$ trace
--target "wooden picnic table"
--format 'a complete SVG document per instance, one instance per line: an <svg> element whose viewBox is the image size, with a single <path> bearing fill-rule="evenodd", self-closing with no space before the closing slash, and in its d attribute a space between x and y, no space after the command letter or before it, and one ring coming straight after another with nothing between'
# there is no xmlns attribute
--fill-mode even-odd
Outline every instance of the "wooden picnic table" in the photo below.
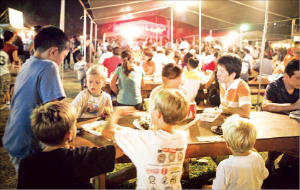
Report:
<svg viewBox="0 0 300 190"><path fill-rule="evenodd" d="M299 120L292 119L286 114L266 112L250 112L250 119L257 128L257 139L255 147L259 152L266 151L276 151L291 155L299 158ZM221 114L215 121L211 122L198 121L187 130L188 136L188 145L186 153L186 158L190 158L210 156L215 156L230 155L231 153L226 147L225 142L217 135L211 132L210 128L213 126L220 126L229 115ZM107 145L114 143L100 136L96 136L83 130L76 138L74 142L74 146L97 146L99 147ZM120 118L118 125L129 127L134 127L133 124L134 119L146 114L146 112L140 111L133 116L127 116ZM94 122L99 118L93 118L95 119L84 120L77 123L78 128L79 127L84 124ZM126 156L123 156L116 161L119 162L131 162ZM180 125L185 125L192 121L192 119L186 119ZM209 142L204 137L209 137L211 138Z"/></svg>

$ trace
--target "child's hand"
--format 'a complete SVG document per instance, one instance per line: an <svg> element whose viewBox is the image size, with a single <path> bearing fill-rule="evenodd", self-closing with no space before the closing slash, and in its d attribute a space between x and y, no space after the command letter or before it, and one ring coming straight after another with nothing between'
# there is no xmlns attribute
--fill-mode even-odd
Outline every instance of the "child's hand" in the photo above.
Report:
<svg viewBox="0 0 300 190"><path fill-rule="evenodd" d="M105 119L111 115L111 109L108 107L104 107L102 114L100 116L101 118L105 120Z"/></svg>

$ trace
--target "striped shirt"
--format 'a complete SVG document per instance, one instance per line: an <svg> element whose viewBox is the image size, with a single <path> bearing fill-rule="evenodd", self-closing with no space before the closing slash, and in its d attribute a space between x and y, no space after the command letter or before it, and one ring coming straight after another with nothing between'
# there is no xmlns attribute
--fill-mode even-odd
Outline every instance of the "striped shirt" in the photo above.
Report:
<svg viewBox="0 0 300 190"><path fill-rule="evenodd" d="M236 108L240 107L245 104L247 104L251 105L251 102L250 89L247 83L241 79L239 78L240 79L235 79L233 83L231 84L227 90L226 91L225 84L226 83L221 83L219 84L220 88L220 97L221 105L227 107Z"/></svg>

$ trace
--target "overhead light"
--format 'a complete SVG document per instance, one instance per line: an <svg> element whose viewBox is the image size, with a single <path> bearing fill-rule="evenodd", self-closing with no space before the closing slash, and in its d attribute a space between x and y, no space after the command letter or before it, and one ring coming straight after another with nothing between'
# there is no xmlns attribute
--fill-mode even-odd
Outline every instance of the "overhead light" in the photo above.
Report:
<svg viewBox="0 0 300 190"><path fill-rule="evenodd" d="M246 24L242 24L240 28L241 31L247 31L248 29L248 25Z"/></svg>

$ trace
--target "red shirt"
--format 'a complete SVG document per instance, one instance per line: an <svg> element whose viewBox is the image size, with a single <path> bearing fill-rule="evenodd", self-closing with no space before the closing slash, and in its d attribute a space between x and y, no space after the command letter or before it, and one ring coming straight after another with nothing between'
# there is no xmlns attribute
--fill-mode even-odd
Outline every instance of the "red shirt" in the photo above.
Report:
<svg viewBox="0 0 300 190"><path fill-rule="evenodd" d="M13 52L16 51L17 51L17 47L11 44L7 43L5 43L3 49L1 49L9 55L10 62L12 63L13 61Z"/></svg>
<svg viewBox="0 0 300 190"><path fill-rule="evenodd" d="M213 62L215 61L213 61L209 63L204 65L204 66L202 70L204 71L208 70L215 71L216 67L215 63Z"/></svg>
<svg viewBox="0 0 300 190"><path fill-rule="evenodd" d="M109 78L112 71L113 73L116 69L117 65L122 63L122 59L121 58L117 56L112 56L114 57L106 58L103 63L103 64L108 70L108 76Z"/></svg>

